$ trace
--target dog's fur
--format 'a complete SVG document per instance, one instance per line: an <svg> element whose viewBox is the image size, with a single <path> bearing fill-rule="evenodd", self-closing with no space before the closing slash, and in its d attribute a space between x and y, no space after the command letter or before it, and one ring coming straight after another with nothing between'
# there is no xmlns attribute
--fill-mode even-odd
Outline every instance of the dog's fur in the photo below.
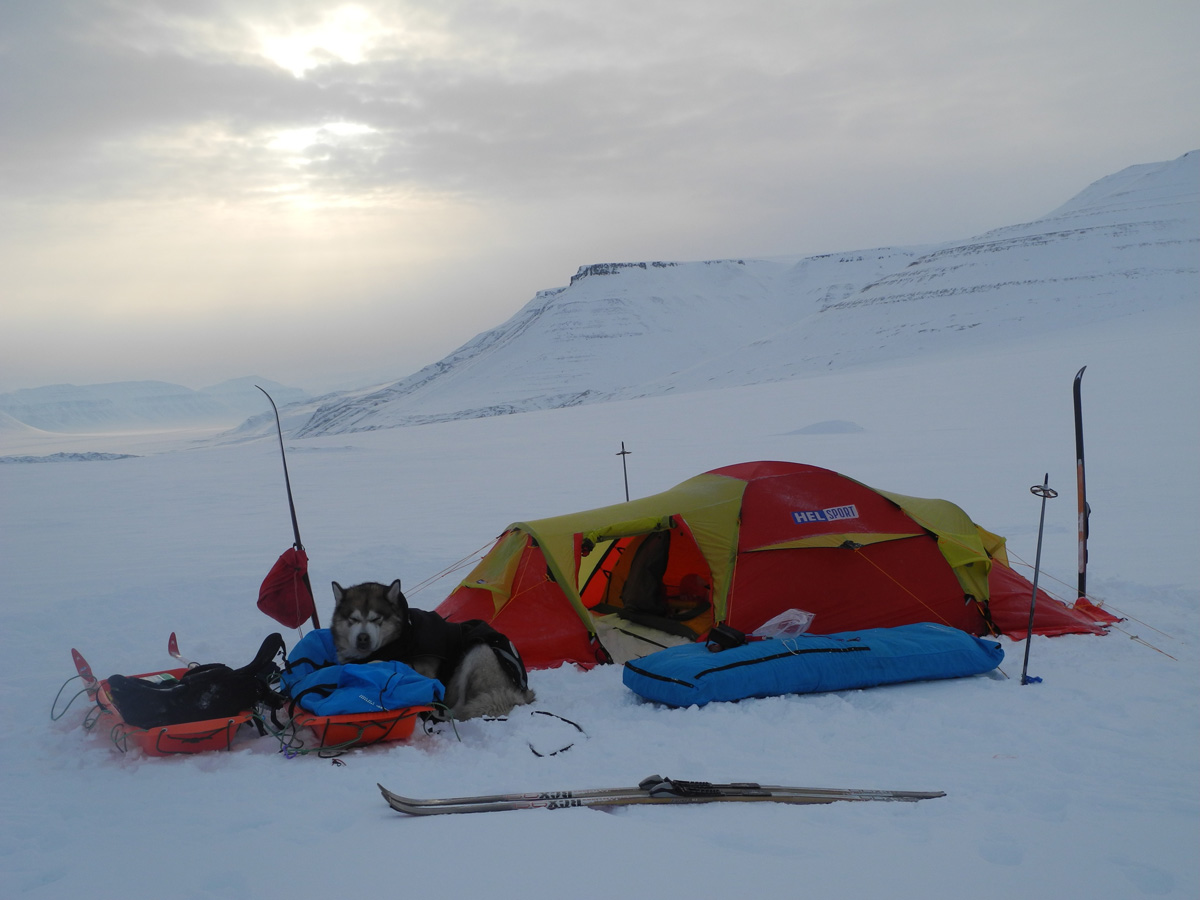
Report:
<svg viewBox="0 0 1200 900"><path fill-rule="evenodd" d="M497 634L482 622L449 623L436 613L409 608L398 579L389 586L371 582L345 588L333 581L335 604L331 631L339 663L385 660L400 660L422 675L441 680L446 690L444 701L455 719L463 720L482 715L506 716L514 706L533 702L535 693L514 681L491 646L480 639L480 633Z"/></svg>

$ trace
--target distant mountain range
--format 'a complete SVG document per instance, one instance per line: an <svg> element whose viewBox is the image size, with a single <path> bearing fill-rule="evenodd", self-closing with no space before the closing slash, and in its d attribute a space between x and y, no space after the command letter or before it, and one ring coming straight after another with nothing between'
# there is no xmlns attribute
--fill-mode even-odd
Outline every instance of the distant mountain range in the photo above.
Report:
<svg viewBox="0 0 1200 900"><path fill-rule="evenodd" d="M80 433L147 430L191 426L231 426L271 406L255 385L262 385L280 406L309 398L306 392L260 378L243 377L199 390L159 381L123 382L82 386L62 384L0 394L0 432L37 430L58 433Z"/></svg>
<svg viewBox="0 0 1200 900"><path fill-rule="evenodd" d="M582 267L567 286L541 292L502 326L482 333L440 361L386 387L331 396L293 406L287 412L288 427L296 437L344 433L786 379L849 366L1016 340L1048 330L1074 327L1174 304L1196 304L1200 287L1200 150L1173 161L1134 166L1095 182L1063 206L1034 221L935 246L875 249L800 258L596 264ZM268 422L246 422L245 431L262 430Z"/></svg>
<svg viewBox="0 0 1200 900"><path fill-rule="evenodd" d="M0 394L0 431L32 428L56 432L131 430L190 425L238 425L223 440L246 439L274 431L274 416L254 383L263 384L278 402L285 431L296 437L345 433L781 380L875 362L1014 342L1047 330L1070 328L1178 304L1195 304L1200 294L1200 150L1172 161L1132 166L1098 181L1043 218L932 246L871 249L807 257L608 263L582 266L567 286L541 291L503 325L478 335L438 362L387 385L313 398L299 390L253 378L242 378L198 391L155 381L77 387L62 385Z"/></svg>

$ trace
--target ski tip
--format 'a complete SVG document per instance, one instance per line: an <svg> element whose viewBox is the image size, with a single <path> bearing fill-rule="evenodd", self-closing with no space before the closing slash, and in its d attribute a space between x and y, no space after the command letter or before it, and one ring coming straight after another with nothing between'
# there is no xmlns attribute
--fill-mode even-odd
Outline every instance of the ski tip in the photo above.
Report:
<svg viewBox="0 0 1200 900"><path fill-rule="evenodd" d="M1085 365L1078 371L1075 377L1077 381L1083 376L1085 370L1086 370L1087 366Z"/></svg>

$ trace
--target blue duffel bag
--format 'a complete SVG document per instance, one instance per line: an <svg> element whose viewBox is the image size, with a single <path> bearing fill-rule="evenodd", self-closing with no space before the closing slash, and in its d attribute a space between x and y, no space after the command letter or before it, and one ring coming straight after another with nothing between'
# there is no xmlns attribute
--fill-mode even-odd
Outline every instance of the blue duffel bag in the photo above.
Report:
<svg viewBox="0 0 1200 900"><path fill-rule="evenodd" d="M282 686L292 702L317 715L326 716L370 713L440 703L444 696L444 688L440 681L422 676L405 664L395 661L382 661L360 664L338 664L331 636L327 629L315 629L298 642L289 655L287 665L281 677Z"/></svg>
<svg viewBox="0 0 1200 900"><path fill-rule="evenodd" d="M765 639L713 652L702 642L670 647L624 665L623 682L630 689L646 699L679 707L787 694L857 689L900 682L961 677L992 671L1004 658L999 643L983 640L958 629L933 623L917 624L823 635L802 634L795 637Z"/></svg>

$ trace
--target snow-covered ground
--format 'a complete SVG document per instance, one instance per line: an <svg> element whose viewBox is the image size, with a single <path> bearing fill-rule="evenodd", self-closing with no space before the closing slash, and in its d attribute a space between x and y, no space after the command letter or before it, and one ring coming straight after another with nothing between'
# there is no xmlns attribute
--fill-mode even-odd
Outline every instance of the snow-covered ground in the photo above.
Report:
<svg viewBox="0 0 1200 900"><path fill-rule="evenodd" d="M1197 897L1200 799L1196 572L1198 311L1176 309L1050 333L988 352L871 367L781 383L287 442L300 524L327 619L329 581L403 579L412 586L483 546L509 522L621 500L620 440L630 448L630 492L643 496L722 463L776 457L828 466L885 489L952 498L1032 562L1039 503L1027 490L1047 472L1062 496L1048 505L1043 585L1073 583L1075 540L1070 380L1084 363L1094 595L1131 619L1107 636L1034 639L1030 670L1043 684L1018 684L1023 643L1005 642L1007 681L988 677L670 710L642 702L622 686L619 669L534 671L537 706L580 723L587 735L523 715L348 753L341 767L313 756L286 759L273 741L244 733L232 752L160 760L118 753L103 735L84 733L80 706L50 723L52 696L72 672L68 649L78 647L102 675L167 668L166 636L176 630L189 657L243 665L274 625L254 608L259 581L292 538L275 441L165 451L141 438L107 443L139 458L1 467L0 583L7 623L0 692L10 737L1 751L4 783L0 854L4 896L184 897L318 896L419 891L430 896L754 896ZM374 784L417 796L631 784L651 773L694 779L944 790L948 797L916 804L748 805L522 812L411 821L384 806ZM453 586L449 577L411 598L433 608ZM863 430L809 434L795 432L835 419ZM575 740L572 750L539 758L528 748Z"/></svg>
<svg viewBox="0 0 1200 900"><path fill-rule="evenodd" d="M1200 599L1195 568L1200 502L1200 305L1154 289L1162 279L1131 277L1125 263L1059 295L1043 280L1035 315L1020 292L972 306L979 291L953 301L997 324L1030 315L1023 328L943 330L905 357L893 341L872 357L847 316L893 330L904 325L896 295L878 287L838 320L860 340L849 360L837 328L826 332L832 367L787 371L784 341L720 363L728 370L762 365L762 384L736 384L736 377L668 377L660 394L524 413L286 440L297 513L324 619L333 605L327 584L401 578L411 588L462 560L472 561L509 522L600 506L624 499L619 444L627 445L630 494L646 496L716 466L756 459L786 459L829 467L882 489L955 500L980 524L1007 537L1014 560L1033 563L1040 503L1028 490L1047 474L1061 495L1047 504L1041 585L1069 599L1075 580L1075 472L1070 383L1082 365L1091 527L1091 596L1128 619L1107 635L1034 639L1029 670L1043 683L1019 685L1024 642L1003 641L1005 675L670 710L643 702L623 687L619 667L531 672L537 708L564 716L586 731L520 709L508 722L476 722L346 754L339 766L313 755L285 758L274 741L244 731L231 752L162 759L119 753L104 735L84 732L82 701L51 722L53 695L73 672L69 650L78 647L101 676L168 668L167 637L174 630L189 658L244 665L276 625L255 609L259 582L292 539L275 434L52 434L14 425L0 432L0 455L71 455L56 462L0 465L0 598L6 616L0 702L10 732L0 752L0 897L197 898L389 895L575 897L1053 897L1200 897ZM947 797L915 804L847 803L811 807L758 804L543 811L408 820L382 803L374 784L417 797L632 784L653 773L688 779L946 791ZM1017 231L997 237L1011 260L1045 264L1039 240L1018 248ZM413 605L433 609L457 583L453 574L412 593ZM1119 178L1059 211L1068 218L1125 189ZM1197 297L1194 254L1183 277Z"/></svg>

